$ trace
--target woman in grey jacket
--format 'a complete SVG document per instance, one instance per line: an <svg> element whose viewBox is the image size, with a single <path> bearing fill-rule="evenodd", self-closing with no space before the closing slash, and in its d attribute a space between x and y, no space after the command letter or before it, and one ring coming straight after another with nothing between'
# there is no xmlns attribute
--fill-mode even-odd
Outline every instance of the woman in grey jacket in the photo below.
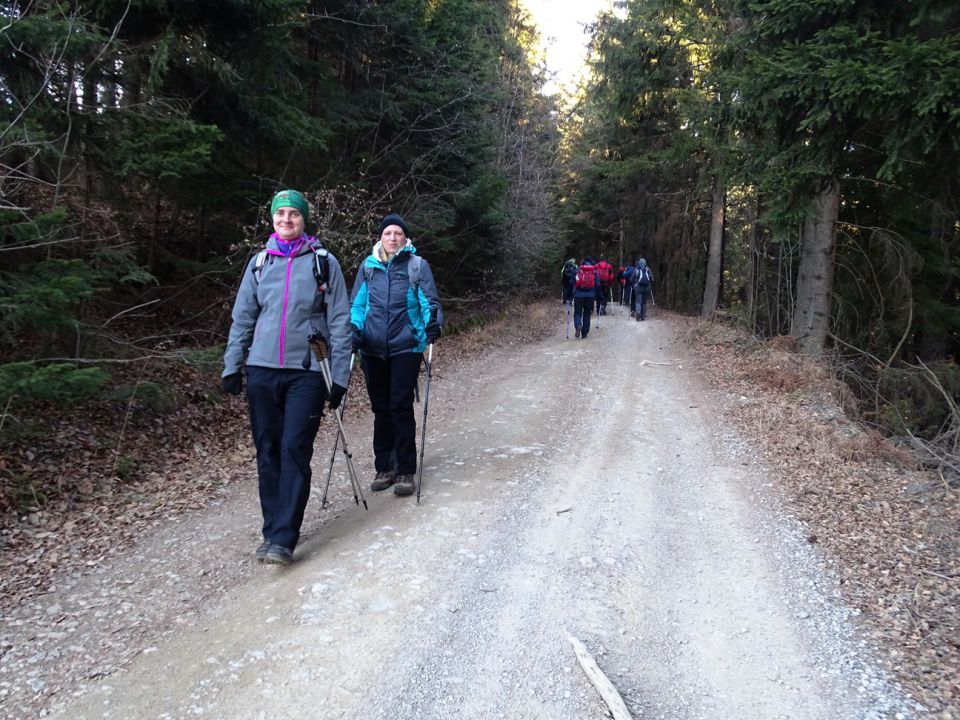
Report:
<svg viewBox="0 0 960 720"><path fill-rule="evenodd" d="M273 564L291 563L310 491L310 461L325 401L333 410L339 406L349 381L351 346L349 326L349 300L340 265L315 238L304 233L310 207L302 194L294 190L283 190L275 195L270 206L274 230L264 249L248 262L235 300L225 356L222 387L225 392L239 396L242 391L242 369L246 369L248 405L253 438L256 447L263 540L254 553L257 560ZM318 361L311 351L308 339L319 337L327 345L333 385L329 393Z"/></svg>
<svg viewBox="0 0 960 720"><path fill-rule="evenodd" d="M414 476L417 469L416 444L416 423L413 409L414 393L424 350L440 337L443 320L442 311L431 269L426 261L416 255L416 250L407 237L407 227L401 215L389 214L381 221L379 239L357 273L352 294L351 319L354 350L362 350L362 365L372 409L375 415L373 441L376 476L370 487L376 492L393 486L395 495L412 495L415 490Z"/></svg>

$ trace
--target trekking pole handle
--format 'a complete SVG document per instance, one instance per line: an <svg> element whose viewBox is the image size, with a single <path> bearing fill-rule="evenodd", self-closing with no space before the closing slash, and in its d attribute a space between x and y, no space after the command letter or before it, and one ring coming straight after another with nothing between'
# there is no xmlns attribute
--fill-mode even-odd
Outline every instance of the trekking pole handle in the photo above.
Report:
<svg viewBox="0 0 960 720"><path fill-rule="evenodd" d="M313 350L317 360L321 362L326 359L329 355L327 344L325 338L319 333L312 333L308 338L308 344Z"/></svg>

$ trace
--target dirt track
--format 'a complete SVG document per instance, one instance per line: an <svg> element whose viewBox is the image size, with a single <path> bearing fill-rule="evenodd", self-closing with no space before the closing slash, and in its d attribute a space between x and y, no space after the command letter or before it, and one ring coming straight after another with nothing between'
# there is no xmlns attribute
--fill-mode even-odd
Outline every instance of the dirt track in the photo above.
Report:
<svg viewBox="0 0 960 720"><path fill-rule="evenodd" d="M621 314L604 317L586 340L565 339L562 310L558 310L558 333L540 344L498 351L477 361L446 368L441 341L431 393L422 503L367 491L369 513L354 505L338 459L333 506L321 511L316 487L296 563L286 570L252 564L258 521L253 478L240 497L222 497L210 510L165 527L115 563L45 599L51 627L32 627L24 618L5 618L3 634L16 640L52 638L57 654L17 645L6 656L4 716L33 717L44 706L60 718L557 718L602 718L607 708L578 664L567 635L582 640L637 718L910 718L906 705L875 667L800 529L778 511L776 497L749 449L724 426L722 408L701 383L671 321L655 317L641 324ZM364 409L350 414L351 445L368 473L369 417ZM315 474L324 479L330 446L319 442Z"/></svg>

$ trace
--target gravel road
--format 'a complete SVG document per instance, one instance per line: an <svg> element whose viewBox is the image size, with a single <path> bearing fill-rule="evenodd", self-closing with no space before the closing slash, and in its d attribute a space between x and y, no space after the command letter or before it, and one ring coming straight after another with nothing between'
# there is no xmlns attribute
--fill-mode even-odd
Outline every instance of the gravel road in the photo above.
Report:
<svg viewBox="0 0 960 720"><path fill-rule="evenodd" d="M841 605L829 572L797 523L780 511L776 493L748 448L723 421L723 401L705 388L672 320L655 316L640 324L621 314L606 315L586 339L565 339L563 310L557 310L558 333L538 344L494 351L479 360L444 364L444 343L439 343L431 394L422 501L367 491L369 512L354 504L338 461L333 505L322 511L315 489L296 563L287 569L253 564L258 518L253 479L202 512L163 527L132 551L3 620L4 655L0 673L4 717L155 719L202 718L580 719L604 718L608 708L578 663L569 636L581 640L638 719L913 718L915 710L884 677L857 633L855 617ZM370 419L364 398L347 423L352 447L368 475ZM315 475L325 477L330 445L319 442Z"/></svg>

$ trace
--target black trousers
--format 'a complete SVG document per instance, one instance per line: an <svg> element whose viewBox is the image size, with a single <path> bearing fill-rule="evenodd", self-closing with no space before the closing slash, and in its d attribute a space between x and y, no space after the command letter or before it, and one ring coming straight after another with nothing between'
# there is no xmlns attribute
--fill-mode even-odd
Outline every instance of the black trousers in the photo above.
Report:
<svg viewBox="0 0 960 720"><path fill-rule="evenodd" d="M580 329L581 333L584 338L589 334L591 323L591 316L594 306L594 298L574 298L574 324L575 328Z"/></svg>
<svg viewBox="0 0 960 720"><path fill-rule="evenodd" d="M297 544L304 514L310 492L311 472L310 463L327 393L322 373L316 372L247 366L247 395L253 439L256 447L260 502L263 518L263 539L293 550Z"/></svg>
<svg viewBox="0 0 960 720"><path fill-rule="evenodd" d="M385 360L363 354L361 363L374 417L373 445L375 468L378 472L389 472L395 470L400 474L415 474L417 469L416 442L416 421L413 407L416 385L422 360L422 353L403 353Z"/></svg>
<svg viewBox="0 0 960 720"><path fill-rule="evenodd" d="M647 304L650 294L649 286L646 287L638 286L636 293L636 315L642 320L646 318Z"/></svg>

